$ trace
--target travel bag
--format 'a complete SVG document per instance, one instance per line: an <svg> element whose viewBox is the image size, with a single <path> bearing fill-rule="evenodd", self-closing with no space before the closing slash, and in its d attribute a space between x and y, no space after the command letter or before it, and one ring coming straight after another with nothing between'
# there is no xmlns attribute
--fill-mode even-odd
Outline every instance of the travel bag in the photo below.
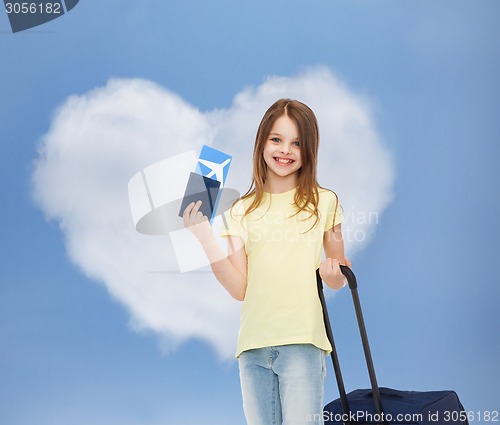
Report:
<svg viewBox="0 0 500 425"><path fill-rule="evenodd" d="M347 394L345 389L324 296L323 291L323 283L317 269L317 278L318 292L323 310L323 314L326 332L332 347L331 356L340 397L324 406L323 418L325 424L339 425L364 424L405 424L438 425L442 424L453 425L468 425L467 413L460 402L456 393L450 390L438 391L403 391L378 386L359 298L356 278L351 269L346 266L340 266L342 272L347 279L354 305L369 375L371 383L371 389L358 389Z"/></svg>

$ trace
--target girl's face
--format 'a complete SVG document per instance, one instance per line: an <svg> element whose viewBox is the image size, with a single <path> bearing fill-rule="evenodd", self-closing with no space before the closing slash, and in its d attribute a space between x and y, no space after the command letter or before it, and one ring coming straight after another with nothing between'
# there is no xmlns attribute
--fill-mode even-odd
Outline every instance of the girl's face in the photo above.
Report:
<svg viewBox="0 0 500 425"><path fill-rule="evenodd" d="M264 160L267 166L267 179L281 178L296 179L296 174L302 165L300 143L298 130L296 124L288 116L284 115L276 120L266 141L264 146L263 153Z"/></svg>

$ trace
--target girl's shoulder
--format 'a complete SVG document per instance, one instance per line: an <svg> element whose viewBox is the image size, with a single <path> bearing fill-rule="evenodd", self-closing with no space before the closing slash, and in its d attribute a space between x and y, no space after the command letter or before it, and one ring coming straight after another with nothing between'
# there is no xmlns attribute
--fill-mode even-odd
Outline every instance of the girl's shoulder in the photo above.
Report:
<svg viewBox="0 0 500 425"><path fill-rule="evenodd" d="M338 202L338 197L336 193L332 190L326 188L320 187L319 186L318 191L320 201L333 202Z"/></svg>

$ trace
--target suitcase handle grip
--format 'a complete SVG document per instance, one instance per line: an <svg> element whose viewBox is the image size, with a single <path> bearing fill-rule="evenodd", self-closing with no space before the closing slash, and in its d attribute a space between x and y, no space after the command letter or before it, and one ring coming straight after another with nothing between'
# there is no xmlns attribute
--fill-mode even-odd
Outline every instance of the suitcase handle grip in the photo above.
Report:
<svg viewBox="0 0 500 425"><path fill-rule="evenodd" d="M354 274L350 268L344 265L340 265L340 268L342 273L347 279L350 289L355 289L358 287L356 278Z"/></svg>

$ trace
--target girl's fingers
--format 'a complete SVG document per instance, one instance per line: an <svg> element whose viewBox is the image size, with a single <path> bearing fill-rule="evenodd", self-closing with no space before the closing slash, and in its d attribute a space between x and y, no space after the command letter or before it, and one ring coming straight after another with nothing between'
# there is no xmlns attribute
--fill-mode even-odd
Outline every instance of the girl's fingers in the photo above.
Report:
<svg viewBox="0 0 500 425"><path fill-rule="evenodd" d="M183 217L185 220L189 220L191 217L196 204L193 202L189 204L184 211L183 216Z"/></svg>
<svg viewBox="0 0 500 425"><path fill-rule="evenodd" d="M331 258L327 258L326 261L326 270L329 272L333 269L332 260Z"/></svg>
<svg viewBox="0 0 500 425"><path fill-rule="evenodd" d="M191 216L196 216L198 214L200 207L202 203L202 201L197 201L193 206L191 212Z"/></svg>
<svg viewBox="0 0 500 425"><path fill-rule="evenodd" d="M204 216L203 212L202 212L199 210L202 204L202 201L197 201L192 211L192 215L194 219L196 224L201 222L202 221L203 221Z"/></svg>
<svg viewBox="0 0 500 425"><path fill-rule="evenodd" d="M329 265L331 270L333 271L339 268L339 264L338 260L334 259L335 258L330 258Z"/></svg>
<svg viewBox="0 0 500 425"><path fill-rule="evenodd" d="M185 209L183 213L183 220L185 225L189 224L188 223L191 211L193 208L194 207L194 203L190 203Z"/></svg>
<svg viewBox="0 0 500 425"><path fill-rule="evenodd" d="M195 203L190 203L186 208L183 214L183 219L185 227L190 227L200 223L207 220L207 217L199 210L202 204L202 201L198 201Z"/></svg>
<svg viewBox="0 0 500 425"><path fill-rule="evenodd" d="M326 258L324 262L324 271L330 274L330 273L334 273L339 270L340 270L338 260L337 260L333 258Z"/></svg>

